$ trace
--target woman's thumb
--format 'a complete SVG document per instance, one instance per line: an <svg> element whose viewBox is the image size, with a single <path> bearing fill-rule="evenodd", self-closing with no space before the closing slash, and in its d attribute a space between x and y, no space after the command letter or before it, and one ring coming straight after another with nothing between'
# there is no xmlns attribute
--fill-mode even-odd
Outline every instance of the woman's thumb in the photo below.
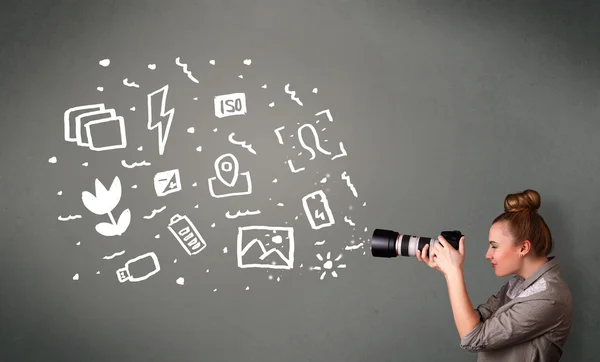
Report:
<svg viewBox="0 0 600 362"><path fill-rule="evenodd" d="M464 242L465 238L463 235L459 241L459 253L463 255L465 254Z"/></svg>

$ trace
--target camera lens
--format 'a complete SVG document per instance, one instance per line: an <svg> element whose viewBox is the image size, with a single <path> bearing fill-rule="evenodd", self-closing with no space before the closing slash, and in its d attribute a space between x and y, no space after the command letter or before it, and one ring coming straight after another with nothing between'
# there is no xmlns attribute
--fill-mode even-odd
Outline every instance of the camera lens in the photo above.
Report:
<svg viewBox="0 0 600 362"><path fill-rule="evenodd" d="M396 243L398 239L399 233L393 231L381 229L375 229L372 236L371 243L371 248L372 256L379 257L386 257L388 258L397 256Z"/></svg>
<svg viewBox="0 0 600 362"><path fill-rule="evenodd" d="M382 229L375 229L371 239L371 248L372 256L377 257L384 257L388 258L400 256L411 257L416 256L417 249L423 251L424 245L430 244L429 250L433 249L434 245L439 242L437 238L423 237L399 233L394 231ZM441 234L451 246L458 250L459 240L462 235L457 229L452 231L442 231Z"/></svg>

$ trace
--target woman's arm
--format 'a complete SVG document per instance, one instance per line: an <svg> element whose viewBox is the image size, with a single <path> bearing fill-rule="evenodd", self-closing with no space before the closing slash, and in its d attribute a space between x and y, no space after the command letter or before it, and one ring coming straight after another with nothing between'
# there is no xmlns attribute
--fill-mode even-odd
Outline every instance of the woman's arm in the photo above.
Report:
<svg viewBox="0 0 600 362"><path fill-rule="evenodd" d="M450 301L456 326L461 339L476 327L475 326L480 322L480 317L474 309L468 295L465 284L462 268L458 268L455 270L446 274L445 275Z"/></svg>

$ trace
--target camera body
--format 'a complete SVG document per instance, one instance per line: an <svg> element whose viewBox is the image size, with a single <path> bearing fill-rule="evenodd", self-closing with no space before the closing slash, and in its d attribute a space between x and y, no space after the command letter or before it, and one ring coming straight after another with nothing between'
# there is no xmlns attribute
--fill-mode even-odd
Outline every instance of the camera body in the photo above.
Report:
<svg viewBox="0 0 600 362"><path fill-rule="evenodd" d="M382 229L374 229L371 241L371 252L373 257L384 257L388 258L400 256L411 257L416 256L416 250L422 251L425 245L429 244L429 252L439 242L438 238L424 237L398 233L394 231ZM458 250L460 239L463 235L459 230L452 230L450 231L443 231L440 233L454 249Z"/></svg>

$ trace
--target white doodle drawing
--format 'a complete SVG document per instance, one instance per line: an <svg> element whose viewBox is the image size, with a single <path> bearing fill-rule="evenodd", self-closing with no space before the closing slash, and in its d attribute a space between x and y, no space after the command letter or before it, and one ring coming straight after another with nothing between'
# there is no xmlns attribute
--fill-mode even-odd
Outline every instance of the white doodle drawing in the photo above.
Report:
<svg viewBox="0 0 600 362"><path fill-rule="evenodd" d="M97 224L95 228L98 233L104 236L109 236L122 235L127 229L131 221L131 213L129 209L125 209L116 221L112 212L121 200L122 192L121 183L119 177L115 177L108 191L103 184L97 178L95 181L95 195L87 191L82 192L82 201L84 205L88 210L97 215L108 215L110 219L111 223L103 222Z"/></svg>
<svg viewBox="0 0 600 362"><path fill-rule="evenodd" d="M320 253L316 255L320 262L324 262L322 266L315 266L308 268L311 270L315 270L319 271L323 270L320 277L320 280L323 280L329 269L331 274L334 278L338 277L336 270L331 270L334 268L334 264L331 260L331 252L328 252L326 260L322 257ZM346 264L339 264L335 267L340 268L346 268ZM338 261L343 257L340 253L334 261Z"/></svg>
<svg viewBox="0 0 600 362"><path fill-rule="evenodd" d="M158 129L158 140L159 154L163 156L166 143L167 142L174 114L174 109L172 108L168 110L166 108L166 103L169 87L169 85L166 85L161 88L147 95L148 111L148 122L147 126L148 130ZM158 100L158 99L160 99L160 104Z"/></svg>
<svg viewBox="0 0 600 362"><path fill-rule="evenodd" d="M164 206L158 209L154 209L151 213L150 215L144 216L142 217L145 219L150 219L154 218L157 214L165 210L166 208L166 206Z"/></svg>
<svg viewBox="0 0 600 362"><path fill-rule="evenodd" d="M289 94L291 99L301 106L303 106L303 104L300 99L296 96L296 92L294 91L290 91L289 87L290 85L291 84L286 84L284 88L285 92L285 93Z"/></svg>
<svg viewBox="0 0 600 362"><path fill-rule="evenodd" d="M328 155L332 153L326 150L321 147L318 134L314 126L307 123L298 128L298 135L299 141L302 147L311 153L310 161L314 159L316 154L312 148L306 144L302 135L302 132L305 128L309 128L311 131L315 141L315 148L322 153Z"/></svg>
<svg viewBox="0 0 600 362"><path fill-rule="evenodd" d="M315 242L314 245L320 246L325 244L326 240L321 240L323 241Z"/></svg>
<svg viewBox="0 0 600 362"><path fill-rule="evenodd" d="M188 77L191 80L196 83L200 83L199 82L192 74L188 69L187 66L187 64L183 63L180 62L180 57L177 57L176 60L176 64L181 67L182 67L183 71Z"/></svg>
<svg viewBox="0 0 600 362"><path fill-rule="evenodd" d="M219 198L244 195L248 195L252 193L252 184L249 170L240 174L239 169L239 164L237 159L233 154L228 153L220 156L214 163L215 172L216 176L208 179L209 190L212 197ZM244 181L240 182L240 176L242 176ZM216 182L217 180L221 183Z"/></svg>
<svg viewBox="0 0 600 362"><path fill-rule="evenodd" d="M356 189L350 180L350 177L348 176L346 171L344 171L341 175L342 180L345 180L347 185L353 193L354 197L358 198L358 194Z"/></svg>
<svg viewBox="0 0 600 362"><path fill-rule="evenodd" d="M205 241L194 225L187 216L184 216L176 214L171 217L168 228L189 256L197 254L207 247L207 245Z"/></svg>
<svg viewBox="0 0 600 362"><path fill-rule="evenodd" d="M104 256L103 259L107 260L111 260L118 256L125 254L125 250L121 250L123 251L117 252L109 256Z"/></svg>
<svg viewBox="0 0 600 362"><path fill-rule="evenodd" d="M274 130L275 133L278 139L279 144L284 144L283 141L282 137L280 133L280 131L284 129L285 127L286 126L282 126Z"/></svg>
<svg viewBox="0 0 600 362"><path fill-rule="evenodd" d="M344 148L343 142L340 141L339 144L340 149L340 153L339 154L334 156L331 160L334 160L341 157L347 156L346 150Z"/></svg>
<svg viewBox="0 0 600 362"><path fill-rule="evenodd" d="M157 69L156 68L156 64L148 64L148 69L153 70Z"/></svg>
<svg viewBox="0 0 600 362"><path fill-rule="evenodd" d="M177 284L180 285L184 285L184 279L183 277L179 277L176 281Z"/></svg>
<svg viewBox="0 0 600 362"><path fill-rule="evenodd" d="M128 87L132 87L139 88L139 85L134 82L131 82L127 79L129 78L125 78L124 80L123 78L123 84Z"/></svg>
<svg viewBox="0 0 600 362"><path fill-rule="evenodd" d="M156 194L160 197L176 192L181 191L182 187L180 178L180 174L178 169L174 169L156 173L154 177L154 186Z"/></svg>
<svg viewBox="0 0 600 362"><path fill-rule="evenodd" d="M69 108L64 114L64 133L65 141L75 143L81 147L86 147L93 151L103 151L126 148L127 144L125 125L123 117L117 116L114 109L106 109L103 103L97 104L85 105ZM103 137L107 139L97 139L102 137L94 137L94 134L110 135ZM115 130L119 134L115 137Z"/></svg>
<svg viewBox="0 0 600 362"><path fill-rule="evenodd" d="M48 161L49 163L56 164L57 162L57 158L55 156L51 157Z"/></svg>
<svg viewBox="0 0 600 362"><path fill-rule="evenodd" d="M152 164L150 163L145 161L145 160L141 162L133 162L131 165L129 164L124 160L122 160L121 163L123 167L131 169L136 167L149 166Z"/></svg>
<svg viewBox="0 0 600 362"><path fill-rule="evenodd" d="M321 111L315 114L315 116L318 116L322 114L325 114L327 118L330 122L333 122L333 117L332 119L331 113L329 109L328 109Z"/></svg>
<svg viewBox="0 0 600 362"><path fill-rule="evenodd" d="M230 116L243 115L247 113L246 97L245 93L230 93L232 94L227 94L215 96L214 100L214 104L215 116L219 118L229 117Z"/></svg>
<svg viewBox="0 0 600 362"><path fill-rule="evenodd" d="M315 94L318 92L318 88L313 88L312 92Z"/></svg>
<svg viewBox="0 0 600 362"><path fill-rule="evenodd" d="M160 271L160 265L157 256L153 251L134 258L126 262L124 267L116 271L118 281L122 283L126 281L133 282L139 282L147 279ZM150 267L145 271L144 267ZM131 270L133 266L136 269Z"/></svg>
<svg viewBox="0 0 600 362"><path fill-rule="evenodd" d="M107 59L103 59L99 61L99 64L104 67L108 67L108 66L110 63L110 59L106 58Z"/></svg>
<svg viewBox="0 0 600 362"><path fill-rule="evenodd" d="M225 216L229 219L234 219L238 217L243 216L256 215L261 214L261 211L259 210L252 211L248 210L246 210L246 212L237 211L235 215L231 215L229 211L226 212Z"/></svg>
<svg viewBox="0 0 600 362"><path fill-rule="evenodd" d="M290 227L249 226L238 227L237 244L237 253L238 267L244 268L292 269L294 264L294 229Z"/></svg>
<svg viewBox="0 0 600 362"><path fill-rule="evenodd" d="M97 86L97 90L100 92L103 92L104 88L100 86L98 88Z"/></svg>
<svg viewBox="0 0 600 362"><path fill-rule="evenodd" d="M242 62L246 65L250 65L251 63L251 59L246 59Z"/></svg>
<svg viewBox="0 0 600 362"><path fill-rule="evenodd" d="M349 217L345 216L344 217L344 221L350 225L353 226L355 226L355 224Z"/></svg>
<svg viewBox="0 0 600 362"><path fill-rule="evenodd" d="M346 245L345 250L354 250L358 249L363 246L363 245L362 241L361 243L356 245L351 246L347 246Z"/></svg>
<svg viewBox="0 0 600 362"><path fill-rule="evenodd" d="M80 215L70 215L66 217L60 216L59 215L58 220L63 221L68 221L78 219L83 217Z"/></svg>
<svg viewBox="0 0 600 362"><path fill-rule="evenodd" d="M310 193L302 198L303 209L304 209L306 216L312 228L316 230L326 227L331 226L335 224L335 220L325 193L321 190L317 190L317 191ZM317 223L317 220L322 220L322 222ZM309 203L313 204L312 207Z"/></svg>
<svg viewBox="0 0 600 362"><path fill-rule="evenodd" d="M303 167L296 169L293 165L291 160L287 160L287 163L290 169L293 173L297 173L305 170L305 168Z"/></svg>
<svg viewBox="0 0 600 362"><path fill-rule="evenodd" d="M247 149L248 149L249 152L256 155L257 154L255 150L253 149L251 144L246 144L246 142L244 141L237 141L232 137L236 134L235 133L231 133L228 138L228 139L231 143L235 145L239 145L244 148Z"/></svg>

